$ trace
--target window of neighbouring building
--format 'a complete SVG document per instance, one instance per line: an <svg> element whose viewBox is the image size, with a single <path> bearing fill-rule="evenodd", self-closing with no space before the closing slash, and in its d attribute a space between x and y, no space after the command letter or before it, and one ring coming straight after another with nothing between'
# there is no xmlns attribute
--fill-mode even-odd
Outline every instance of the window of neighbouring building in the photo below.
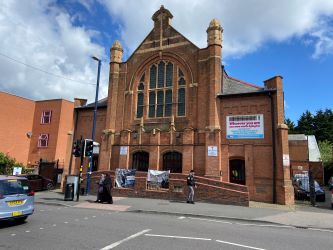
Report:
<svg viewBox="0 0 333 250"><path fill-rule="evenodd" d="M40 134L39 138L38 139L38 147L48 147L48 145L49 135L47 134Z"/></svg>
<svg viewBox="0 0 333 250"><path fill-rule="evenodd" d="M41 120L41 124L47 124L51 123L51 119L52 111L48 110L50 111L43 111L42 113Z"/></svg>

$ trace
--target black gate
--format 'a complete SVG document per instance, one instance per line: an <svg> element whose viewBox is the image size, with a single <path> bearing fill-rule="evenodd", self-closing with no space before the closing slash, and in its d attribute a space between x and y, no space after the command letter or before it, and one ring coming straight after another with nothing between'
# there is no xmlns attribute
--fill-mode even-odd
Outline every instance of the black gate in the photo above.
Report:
<svg viewBox="0 0 333 250"><path fill-rule="evenodd" d="M296 200L306 201L310 201L311 205L315 206L316 204L316 200L321 198L320 196L316 197L316 185L319 186L319 184L315 182L312 171L304 171L301 173L294 174L292 181L293 181L293 185L294 189L295 197Z"/></svg>
<svg viewBox="0 0 333 250"><path fill-rule="evenodd" d="M133 154L132 165L132 169L136 169L138 171L142 171L147 172L149 167L149 153L142 151L141 152L137 152Z"/></svg>
<svg viewBox="0 0 333 250"><path fill-rule="evenodd" d="M230 182L233 183L244 185L246 184L245 167L245 160L235 159L229 161Z"/></svg>
<svg viewBox="0 0 333 250"><path fill-rule="evenodd" d="M177 152L168 152L163 155L163 170L166 171L170 170L171 173L182 173L182 154Z"/></svg>

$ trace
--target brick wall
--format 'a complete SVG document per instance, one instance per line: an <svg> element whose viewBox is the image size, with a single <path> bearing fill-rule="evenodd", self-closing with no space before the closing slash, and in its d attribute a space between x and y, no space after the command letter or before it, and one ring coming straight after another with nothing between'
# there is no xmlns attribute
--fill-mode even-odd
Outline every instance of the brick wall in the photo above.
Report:
<svg viewBox="0 0 333 250"><path fill-rule="evenodd" d="M27 135L28 132L32 132L32 128L34 112L35 108L35 102L31 100L13 95L2 92L0 92L0 151L14 158L19 162L26 164L28 163L29 147L30 143L30 139Z"/></svg>
<svg viewBox="0 0 333 250"><path fill-rule="evenodd" d="M199 201L212 203L233 205L248 206L249 204L249 194L246 186L216 181L206 178L197 176L196 179L197 188L195 191L195 201ZM186 175L178 174L170 174L169 185L169 189L165 190L146 190L146 181L147 173L143 172L136 172L135 184L134 188L113 188L112 193L115 196L137 197L173 200L186 200L188 190L186 182ZM94 172L91 177L91 192L96 194L97 188L97 184L101 173L110 173L110 174L114 182L114 171L102 171L98 172ZM84 175L83 186L87 183Z"/></svg>

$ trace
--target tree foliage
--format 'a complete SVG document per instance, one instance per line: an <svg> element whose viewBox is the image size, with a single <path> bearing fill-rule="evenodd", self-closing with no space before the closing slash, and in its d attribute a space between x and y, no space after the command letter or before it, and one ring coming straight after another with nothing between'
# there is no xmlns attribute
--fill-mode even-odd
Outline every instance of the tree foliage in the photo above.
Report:
<svg viewBox="0 0 333 250"><path fill-rule="evenodd" d="M7 175L12 175L13 171L13 169L15 166L20 167L22 167L23 172L25 172L25 168L26 169L24 165L20 163L16 162L15 158L11 158L11 157L1 152L0 153L0 174Z"/></svg>
<svg viewBox="0 0 333 250"><path fill-rule="evenodd" d="M323 141L327 140L333 144L333 113L332 109L326 109L324 110L319 110L313 115L310 111L306 110L301 116L298 121L296 126L292 129L291 129L290 133L299 133L307 135L315 135L318 142L319 141ZM288 123L293 125L293 123L290 119L286 119L287 125Z"/></svg>
<svg viewBox="0 0 333 250"><path fill-rule="evenodd" d="M323 140L325 141L319 141L318 145L320 150L321 156L322 161L325 168L332 168L333 170L333 143L327 140Z"/></svg>

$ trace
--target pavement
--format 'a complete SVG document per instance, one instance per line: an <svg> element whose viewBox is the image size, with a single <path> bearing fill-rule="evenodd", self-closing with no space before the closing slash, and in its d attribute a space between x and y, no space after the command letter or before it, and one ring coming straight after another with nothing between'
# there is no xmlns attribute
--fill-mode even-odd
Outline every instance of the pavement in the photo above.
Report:
<svg viewBox="0 0 333 250"><path fill-rule="evenodd" d="M37 192L35 196L35 203L40 204L75 207L80 208L110 210L137 213L165 214L178 216L191 217L197 217L222 220L234 220L258 224L268 224L284 226L291 226L299 228L308 228L325 230L329 230L333 231L333 210L328 206L311 207L306 203L289 206L255 202L251 202L249 207L215 204L200 202L193 204L187 204L186 202L143 198L113 197L114 204L105 204L93 203L96 199L96 195L90 195L80 196L79 201L64 201L64 195L60 189L49 191Z"/></svg>

